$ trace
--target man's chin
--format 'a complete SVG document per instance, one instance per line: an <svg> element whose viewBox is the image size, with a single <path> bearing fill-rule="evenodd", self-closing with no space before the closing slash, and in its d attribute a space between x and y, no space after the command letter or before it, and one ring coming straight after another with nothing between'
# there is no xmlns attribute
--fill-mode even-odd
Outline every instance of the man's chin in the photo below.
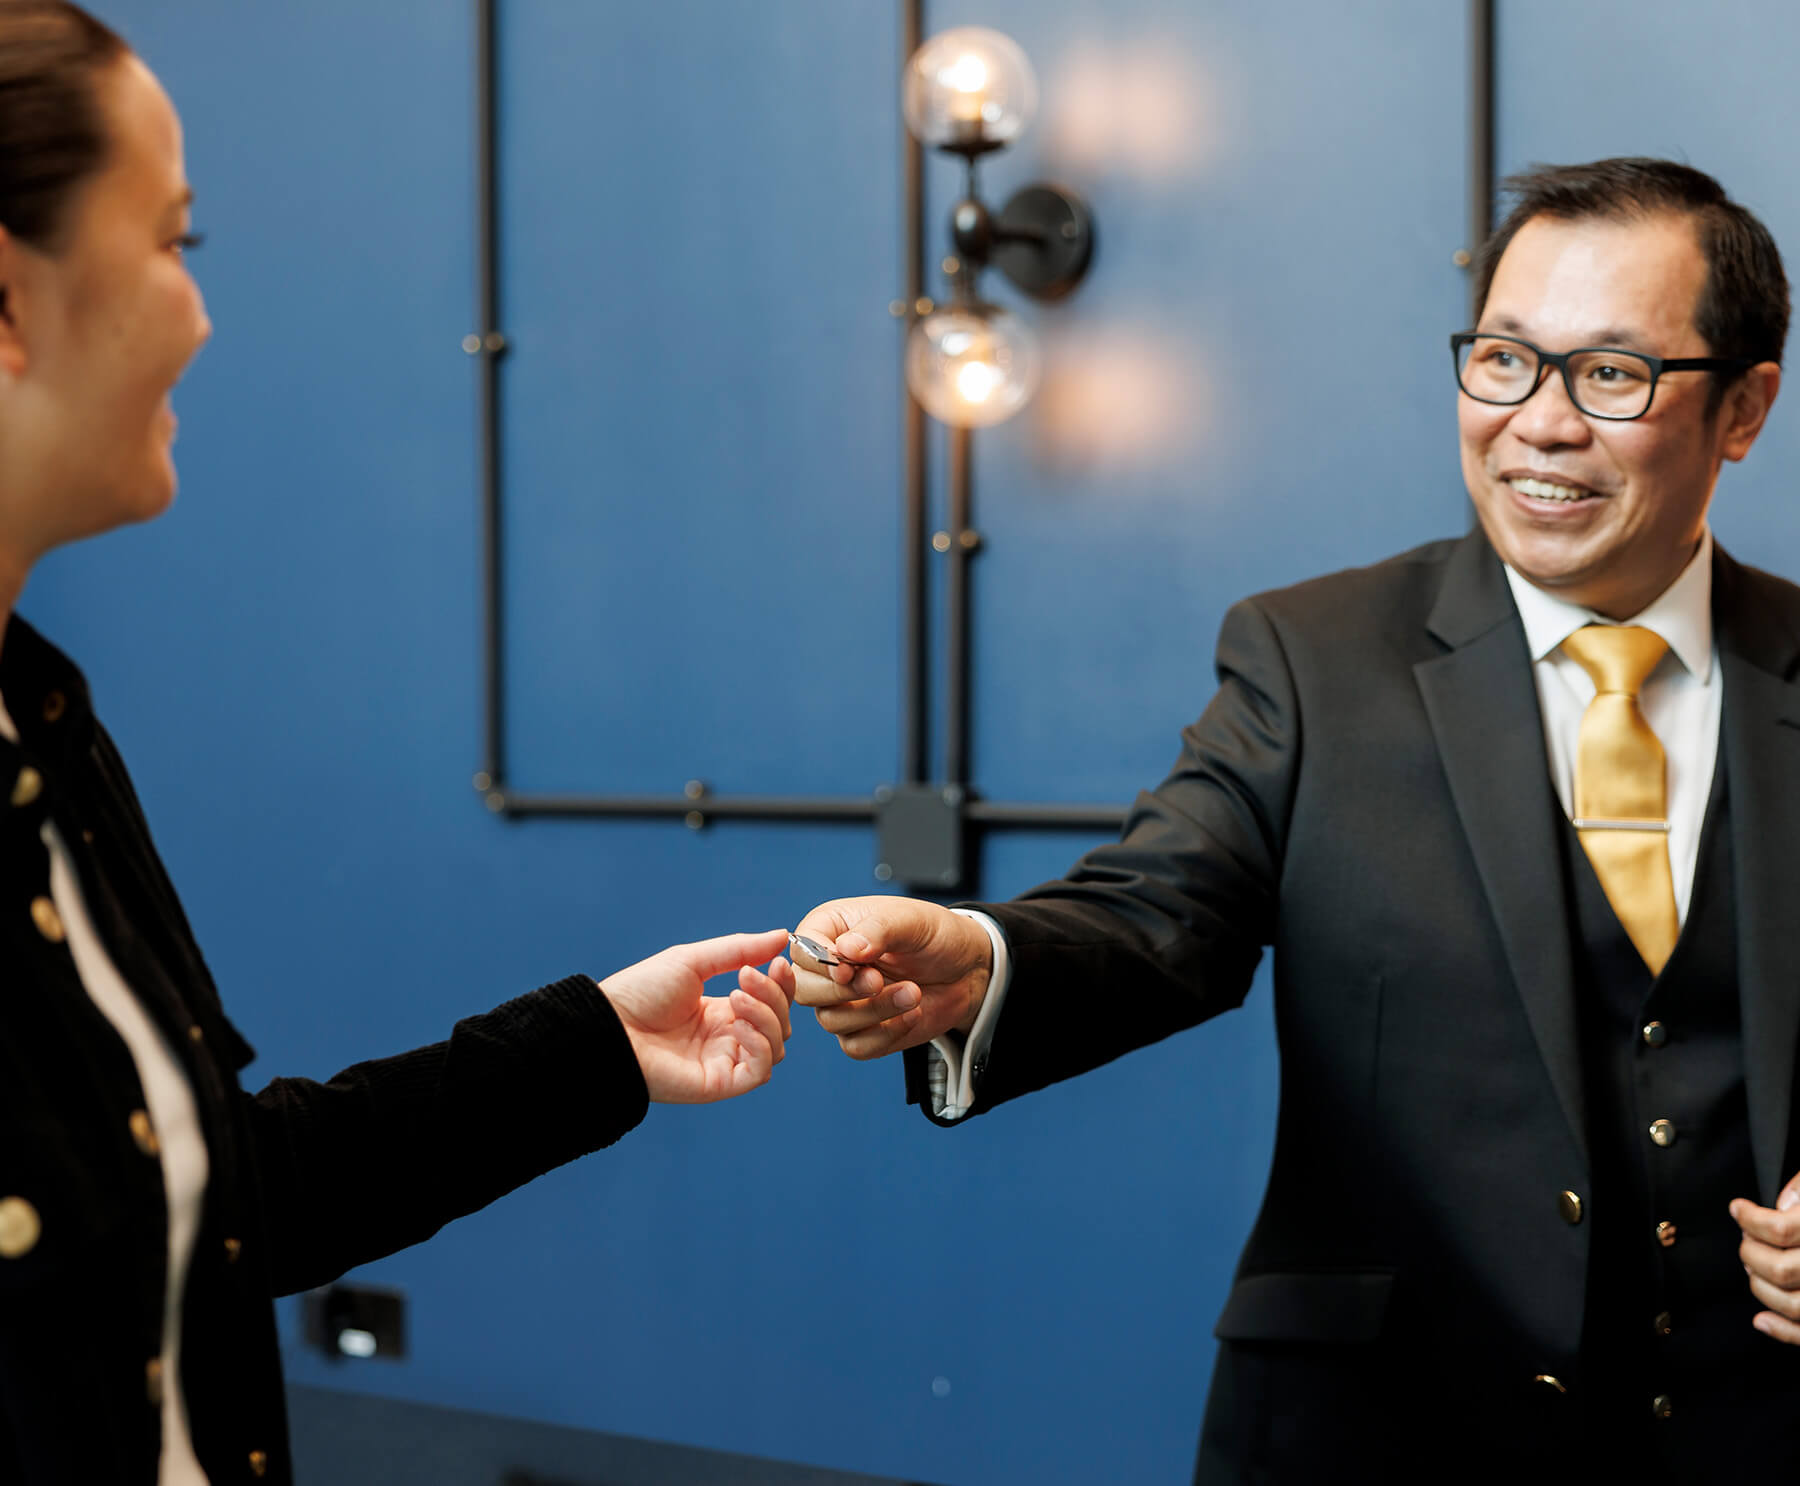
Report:
<svg viewBox="0 0 1800 1486"><path fill-rule="evenodd" d="M1583 595L1595 586L1596 564L1589 553L1578 549L1572 542L1545 539L1542 533L1527 533L1522 538L1495 544L1503 560L1533 585L1567 601L1591 607Z"/></svg>

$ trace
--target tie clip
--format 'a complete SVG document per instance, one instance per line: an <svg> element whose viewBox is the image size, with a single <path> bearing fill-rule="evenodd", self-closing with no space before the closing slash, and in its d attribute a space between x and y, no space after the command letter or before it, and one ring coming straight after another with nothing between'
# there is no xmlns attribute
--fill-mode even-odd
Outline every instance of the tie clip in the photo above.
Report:
<svg viewBox="0 0 1800 1486"><path fill-rule="evenodd" d="M1603 818L1573 818L1570 823L1578 830L1609 830L1668 833L1671 828L1666 820L1619 819Z"/></svg>

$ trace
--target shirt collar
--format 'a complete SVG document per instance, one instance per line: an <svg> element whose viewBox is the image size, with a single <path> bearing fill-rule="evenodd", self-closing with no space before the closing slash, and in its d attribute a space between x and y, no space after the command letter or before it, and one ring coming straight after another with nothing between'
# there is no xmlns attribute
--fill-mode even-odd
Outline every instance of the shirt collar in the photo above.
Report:
<svg viewBox="0 0 1800 1486"><path fill-rule="evenodd" d="M1707 525L1697 552L1673 583L1643 611L1625 621L1614 621L1558 598L1531 583L1508 564L1503 567L1526 633L1530 655L1535 663L1553 653L1566 637L1588 624L1626 623L1649 629L1663 638L1689 673L1702 683L1709 681L1712 662L1711 592L1713 537Z"/></svg>

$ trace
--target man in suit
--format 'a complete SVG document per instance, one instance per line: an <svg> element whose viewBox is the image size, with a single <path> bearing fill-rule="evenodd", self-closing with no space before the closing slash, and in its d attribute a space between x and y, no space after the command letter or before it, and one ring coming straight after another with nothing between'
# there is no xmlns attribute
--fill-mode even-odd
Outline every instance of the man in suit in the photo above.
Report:
<svg viewBox="0 0 1800 1486"><path fill-rule="evenodd" d="M1800 1453L1800 1103L1795 1097L1800 978L1800 590L1716 549L1705 516L1722 463L1747 455L1777 394L1788 313L1787 281L1767 230L1701 172L1660 160L1535 169L1508 183L1518 202L1482 256L1477 330L1455 336L1462 466L1479 528L1378 564L1246 600L1228 614L1217 649L1220 691L1188 730L1172 774L1135 803L1122 838L1013 902L955 910L891 896L835 900L807 916L798 996L857 1059L907 1049L909 1097L947 1125L1237 1006L1271 945L1283 1079L1270 1186L1223 1313L1195 1480L1204 1482L1555 1477L1599 1458L1653 1480L1716 1480L1728 1464L1793 1469Z"/></svg>

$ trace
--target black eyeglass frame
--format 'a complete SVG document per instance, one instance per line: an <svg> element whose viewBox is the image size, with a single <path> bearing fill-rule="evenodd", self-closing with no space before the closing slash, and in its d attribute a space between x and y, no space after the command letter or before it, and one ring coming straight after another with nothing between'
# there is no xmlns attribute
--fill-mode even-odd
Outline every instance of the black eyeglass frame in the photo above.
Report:
<svg viewBox="0 0 1800 1486"><path fill-rule="evenodd" d="M1495 406L1517 406L1529 400L1542 387L1546 369L1554 368L1559 372L1572 404L1586 416L1609 421L1633 421L1647 415L1653 403L1657 383L1665 372L1694 370L1741 373L1757 363L1747 358L1663 358L1620 347L1578 347L1562 353L1551 353L1519 337L1469 330L1452 333L1449 339L1457 385L1462 393L1473 400ZM1630 357L1650 368L1650 384L1644 408L1635 414L1613 414L1590 411L1577 394L1569 370L1570 359L1595 352ZM1526 348L1538 358L1538 372L1531 385L1518 399L1485 398L1470 391L1463 382L1460 350L1478 339L1500 341Z"/></svg>

